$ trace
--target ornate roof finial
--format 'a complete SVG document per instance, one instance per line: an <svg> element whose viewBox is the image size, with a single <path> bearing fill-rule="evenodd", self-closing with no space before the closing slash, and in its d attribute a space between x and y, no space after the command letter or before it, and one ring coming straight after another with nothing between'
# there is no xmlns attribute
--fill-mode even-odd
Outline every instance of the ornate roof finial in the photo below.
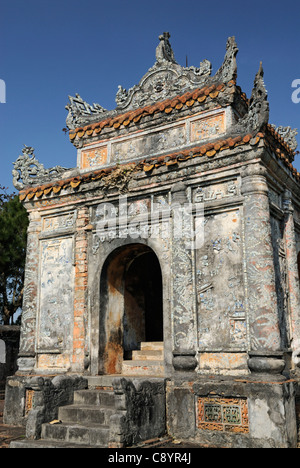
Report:
<svg viewBox="0 0 300 468"><path fill-rule="evenodd" d="M260 62L259 70L255 77L254 86L250 100L249 108L247 113L237 124L236 128L239 130L253 132L259 132L269 121L269 107L268 96L263 77L264 77L264 71L262 66L262 62Z"/></svg>
<svg viewBox="0 0 300 468"><path fill-rule="evenodd" d="M14 167L12 172L13 176L13 183L17 190L23 190L24 188L40 184L50 180L53 178L60 176L60 174L66 171L67 169L60 166L57 166L50 169L45 169L44 165L40 163L35 157L34 152L34 148L24 145L24 149L22 151L23 154L19 156L19 157L15 163L13 163Z"/></svg>
<svg viewBox="0 0 300 468"><path fill-rule="evenodd" d="M159 44L156 49L156 59L158 63L164 62L177 63L175 60L174 55L170 42L169 43L170 33L168 32L164 32L163 34L159 36L160 43Z"/></svg>
<svg viewBox="0 0 300 468"><path fill-rule="evenodd" d="M260 130L263 126L267 124L269 120L269 107L268 96L264 81L264 72L262 62L260 62L259 72L255 75L254 86L250 100L249 113L252 117L255 124L255 129Z"/></svg>
<svg viewBox="0 0 300 468"><path fill-rule="evenodd" d="M75 97L69 96L70 103L65 107L68 111L68 115L66 121L66 125L70 130L74 129L84 123L84 117L88 117L94 115L101 115L107 111L99 104L94 103L92 106L83 100L77 92Z"/></svg>
<svg viewBox="0 0 300 468"><path fill-rule="evenodd" d="M226 48L226 52L223 63L220 68L217 72L215 76L217 79L224 83L226 83L232 80L236 81L237 77L237 66L236 57L239 50L237 46L236 41L234 36L228 38Z"/></svg>

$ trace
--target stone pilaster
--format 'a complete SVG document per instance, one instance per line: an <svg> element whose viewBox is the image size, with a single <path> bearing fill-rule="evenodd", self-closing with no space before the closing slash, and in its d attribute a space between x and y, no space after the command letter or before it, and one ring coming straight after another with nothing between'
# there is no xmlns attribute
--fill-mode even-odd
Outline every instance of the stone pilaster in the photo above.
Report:
<svg viewBox="0 0 300 468"><path fill-rule="evenodd" d="M258 163L245 167L242 172L242 193L244 197L244 224L245 246L245 259L247 282L248 315L250 339L250 345L248 366L252 372L273 373L281 373L284 367L284 362L282 358L280 334L278 315L277 298L275 282L274 257L271 234L270 212L268 194L268 187L266 179L266 169Z"/></svg>
<svg viewBox="0 0 300 468"><path fill-rule="evenodd" d="M294 216L293 218L294 211L292 203L292 195L290 191L286 190L283 196L283 203L285 214L285 229L284 233L286 256L286 266L288 283L289 301L289 310L291 331L291 345L293 353L293 361L296 366L300 367L300 289L298 268L297 259L297 250L295 233Z"/></svg>
<svg viewBox="0 0 300 468"><path fill-rule="evenodd" d="M75 280L74 303L74 318L73 341L73 348L72 371L83 372L85 368L89 365L88 351L86 348L86 330L87 326L86 322L88 314L87 309L88 268L88 235L87 230L89 222L89 213L88 208L82 206L78 211L76 226L75 249Z"/></svg>
<svg viewBox="0 0 300 468"><path fill-rule="evenodd" d="M41 218L39 214L35 212L30 214L30 222L28 230L27 248L26 267L25 271L24 290L21 333L18 366L18 373L29 373L33 371L36 363L36 341L36 325L38 306L39 269L39 235L41 232Z"/></svg>
<svg viewBox="0 0 300 468"><path fill-rule="evenodd" d="M182 183L177 183L172 188L172 211L173 221L172 244L172 310L173 332L174 345L173 358L173 365L176 371L194 371L197 365L195 346L196 346L196 334L195 311L193 284L193 270L192 251L188 248L190 239L187 238L185 231L188 227L189 221L189 216L185 209L184 205L188 202L186 195L186 186Z"/></svg>

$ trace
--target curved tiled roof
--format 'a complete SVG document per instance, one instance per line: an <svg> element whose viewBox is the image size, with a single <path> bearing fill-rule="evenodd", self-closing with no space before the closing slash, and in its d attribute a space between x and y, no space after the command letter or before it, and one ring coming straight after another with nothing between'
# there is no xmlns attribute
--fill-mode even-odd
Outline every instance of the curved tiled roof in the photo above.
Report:
<svg viewBox="0 0 300 468"><path fill-rule="evenodd" d="M205 157L212 158L222 151L249 144L256 147L262 139L266 141L268 145L273 145L268 140L265 133L259 132L256 136L249 133L243 136L230 137L225 139L220 139L212 143L208 143L181 151L158 157L148 158L138 162L127 163L118 165L118 168L130 168L134 171L142 170L146 173L150 173L154 169L165 165L168 167L180 165L181 162L194 158ZM59 194L62 189L76 189L82 184L100 180L104 178L116 170L116 166L92 171L76 177L54 182L37 187L28 189L20 192L20 197L21 201L41 198L44 195L55 194ZM277 148L275 151L277 155L289 168L294 176L300 182L300 174L289 161L286 155ZM268 128L266 130L270 132L275 139L279 136Z"/></svg>
<svg viewBox="0 0 300 468"><path fill-rule="evenodd" d="M175 166L188 159L206 156L211 159L217 154L225 150L248 144L255 146L262 139L291 172L294 178L300 183L300 174L292 164L295 153L273 127L268 123L263 132L255 134L249 133L234 136L198 146L158 157L149 157L141 161L121 164L117 166L100 169L71 178L59 181L55 181L38 187L31 187L20 192L21 201L26 199L30 200L54 193L59 194L61 190L69 188L74 189L78 188L81 184L102 179L120 167L131 167L135 171L143 170L148 174L155 168L162 166ZM248 103L246 96L236 85L235 81L230 81L227 85L220 83L213 84L155 104L100 121L96 123L82 127L70 132L71 141L100 134L103 128L110 127L117 129L122 126L127 127L131 122L138 123L143 117L159 113L171 113L175 109L180 110L185 107L191 107L197 102L204 103L207 98L216 99L218 95L226 89L231 93L238 91L243 100Z"/></svg>
<svg viewBox="0 0 300 468"><path fill-rule="evenodd" d="M147 116L151 116L157 113L163 113L170 114L174 109L181 110L184 106L191 107L196 103L194 102L204 103L209 96L212 99L217 98L220 92L224 91L226 85L222 83L216 83L209 86L197 89L193 91L184 93L183 95L179 95L171 99L167 99L163 101L116 116L108 118L93 124L78 128L74 131L70 131L69 136L71 141L85 137L89 137L99 135L104 128L112 127L118 130L121 126L126 127L132 122L137 123L143 118ZM228 87L233 87L236 83L232 81L228 83Z"/></svg>

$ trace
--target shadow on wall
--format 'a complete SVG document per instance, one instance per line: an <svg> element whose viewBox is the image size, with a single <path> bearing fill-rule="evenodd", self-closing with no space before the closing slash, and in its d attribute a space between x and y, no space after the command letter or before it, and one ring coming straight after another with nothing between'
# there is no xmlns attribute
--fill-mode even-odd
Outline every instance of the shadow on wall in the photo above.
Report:
<svg viewBox="0 0 300 468"><path fill-rule="evenodd" d="M20 326L0 326L0 390L3 390L5 387L6 377L14 375L17 369L17 361L19 349L20 333Z"/></svg>

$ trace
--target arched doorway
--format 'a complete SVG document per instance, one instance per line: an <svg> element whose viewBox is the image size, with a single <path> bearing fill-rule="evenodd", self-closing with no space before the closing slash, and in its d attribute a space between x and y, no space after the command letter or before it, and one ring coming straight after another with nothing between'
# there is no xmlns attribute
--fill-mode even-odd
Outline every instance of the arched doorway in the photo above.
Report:
<svg viewBox="0 0 300 468"><path fill-rule="evenodd" d="M100 325L99 374L116 374L121 373L123 359L130 359L133 350L138 350L141 342L154 341L163 341L163 308L162 277L160 265L157 257L153 250L144 244L132 244L118 248L109 255L102 269L100 293Z"/></svg>

